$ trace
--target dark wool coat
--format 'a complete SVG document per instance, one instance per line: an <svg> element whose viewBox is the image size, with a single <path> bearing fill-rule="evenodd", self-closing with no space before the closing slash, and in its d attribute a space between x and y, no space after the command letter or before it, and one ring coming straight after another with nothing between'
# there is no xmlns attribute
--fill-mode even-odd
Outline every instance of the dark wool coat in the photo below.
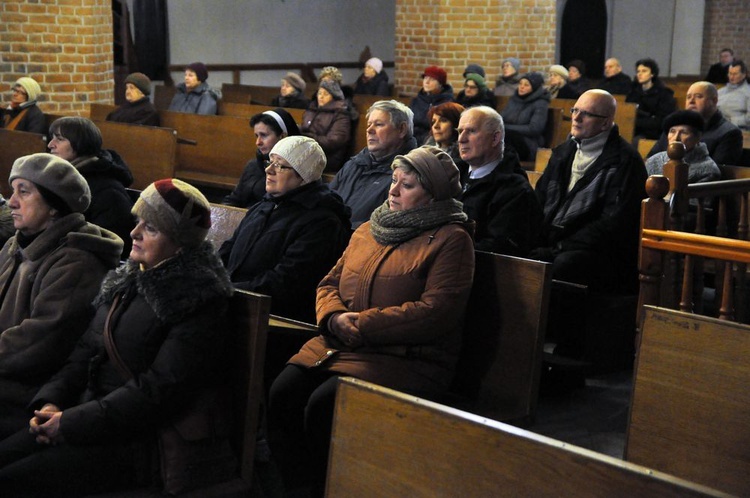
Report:
<svg viewBox="0 0 750 498"><path fill-rule="evenodd" d="M351 137L352 122L345 100L333 100L319 108L317 101L311 103L303 115L300 131L302 135L315 139L326 154L327 164L326 171L338 171L344 163L348 154L348 148Z"/></svg>
<svg viewBox="0 0 750 498"><path fill-rule="evenodd" d="M649 89L644 91L641 84L635 84L626 98L626 102L632 102L638 104L636 120L635 134L650 139L658 139L662 129L662 123L664 118L676 110L677 108L673 90L667 87L659 80L654 78L654 85Z"/></svg>
<svg viewBox="0 0 750 498"><path fill-rule="evenodd" d="M524 171L521 167L517 155L514 151L506 150L503 160L490 174L480 179L470 180L468 167L462 170L462 184L465 190L458 199L463 202L463 208L468 217L476 222L475 247L479 250L522 257L526 257L535 245L542 219L541 207Z"/></svg>
<svg viewBox="0 0 750 498"><path fill-rule="evenodd" d="M224 269L211 244L205 241L198 249L182 249L176 256L149 270L141 271L136 263L129 261L107 277L95 302L97 313L64 367L35 396L31 406L37 408L51 402L63 409L60 428L67 444L107 444L145 435L153 438L156 429L177 412L199 387L216 383L223 353L226 330L223 321L232 287ZM135 378L125 381L105 351L103 332L105 319L116 296L121 297L112 317L112 336L120 356Z"/></svg>
<svg viewBox="0 0 750 498"><path fill-rule="evenodd" d="M115 110L110 113L106 118L107 121L154 126L160 126L160 118L158 112L154 106L150 101L148 97L144 97L136 102L127 102L123 104Z"/></svg>
<svg viewBox="0 0 750 498"><path fill-rule="evenodd" d="M310 98L309 100L306 96L299 91L288 96L284 97L280 95L277 96L272 99L272 106L275 107L292 108L307 109L310 103Z"/></svg>
<svg viewBox="0 0 750 498"><path fill-rule="evenodd" d="M355 84L354 90L354 94L377 95L386 97L391 95L389 88L389 79L387 74L383 70L372 78L366 81L365 80L364 75L360 75Z"/></svg>
<svg viewBox="0 0 750 498"><path fill-rule="evenodd" d="M222 204L238 207L249 207L262 199L266 192L265 187L265 169L268 164L268 157L257 151L256 158L248 162L244 168L238 183L230 194L224 197Z"/></svg>
<svg viewBox="0 0 750 498"><path fill-rule="evenodd" d="M452 379L460 348L464 312L468 299L474 274L474 250L471 238L463 224L450 224L424 232L401 244L384 246L375 241L371 234L370 224L366 223L355 232L343 256L319 285L317 295L317 319L322 335L308 341L289 363L313 369L323 369L343 375L350 375L398 390L427 394L437 394L446 391ZM359 329L364 342L362 346L354 348L345 345L329 332L326 324L333 313L347 311L359 312Z"/></svg>
<svg viewBox="0 0 750 498"><path fill-rule="evenodd" d="M349 218L350 212L339 196L320 180L300 187L279 197L266 196L263 200L251 207L231 238L222 245L219 251L234 284L237 288L270 295L272 312L290 318L310 322L314 319L315 288L322 277L330 270L345 248L351 232Z"/></svg>
<svg viewBox="0 0 750 498"><path fill-rule="evenodd" d="M372 212L386 200L390 188L392 175L391 164L396 155L404 155L418 146L415 138L408 138L399 150L391 155L376 159L372 156L366 147L355 156L351 158L337 174L329 186L339 194L351 210L351 221L354 228L369 220Z"/></svg>
<svg viewBox="0 0 750 498"><path fill-rule="evenodd" d="M535 157L537 148L544 145L544 132L546 124L550 98L548 92L541 86L525 97L520 97L517 91L509 100L507 104L500 113L503 118L506 131L514 132L522 137L524 143L528 148L531 160ZM521 160L529 160L523 156Z"/></svg>
<svg viewBox="0 0 750 498"><path fill-rule="evenodd" d="M91 190L91 204L84 214L87 221L107 229L118 235L124 241L123 252L123 260L129 255L132 242L130 232L134 227L135 223L131 210L133 204L125 189L133 183L133 176L122 158L114 151L105 149L100 152L98 156L90 156L77 158L71 162L86 180Z"/></svg>
<svg viewBox="0 0 750 498"><path fill-rule="evenodd" d="M488 106L495 110L496 106L496 101L494 93L488 87L483 89L480 89L476 96L472 97L467 97L462 89L456 97L455 102L466 108L478 106Z"/></svg>
<svg viewBox="0 0 750 498"><path fill-rule="evenodd" d="M181 82L176 87L177 91L172 100L168 109L169 111L207 115L217 115L217 101L221 96L205 82L203 82L191 91L187 92L185 83Z"/></svg>
<svg viewBox="0 0 750 498"><path fill-rule="evenodd" d="M613 95L619 94L620 95L628 95L632 89L633 81L631 77L621 72L616 75L608 78L604 78L598 85L597 88L604 90Z"/></svg>
<svg viewBox="0 0 750 498"><path fill-rule="evenodd" d="M414 114L413 120L414 130L414 135L418 144L423 144L428 136L431 125L428 119L427 114L430 108L446 102L454 102L454 96L452 85L445 84L441 91L435 94L426 94L422 88L419 92L412 100L409 106Z"/></svg>
<svg viewBox="0 0 750 498"><path fill-rule="evenodd" d="M14 109L5 109L0 112L0 127L4 127L4 119L11 121L19 114L25 110L27 111L14 128L15 131L22 131L42 134L47 136L48 130L44 114L35 101L27 102Z"/></svg>

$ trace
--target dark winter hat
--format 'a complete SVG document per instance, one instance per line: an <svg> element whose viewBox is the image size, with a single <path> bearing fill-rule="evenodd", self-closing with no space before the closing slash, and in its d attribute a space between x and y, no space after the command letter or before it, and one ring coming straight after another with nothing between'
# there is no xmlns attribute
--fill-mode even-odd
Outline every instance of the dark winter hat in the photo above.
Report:
<svg viewBox="0 0 750 498"><path fill-rule="evenodd" d="M8 179L9 184L17 178L22 178L42 187L64 202L71 212L82 213L89 207L91 196L90 190L87 182L74 166L67 161L51 154L45 153L38 153L18 158L13 165Z"/></svg>
<svg viewBox="0 0 750 498"><path fill-rule="evenodd" d="M544 78L542 74L537 72L531 72L523 75L520 79L525 79L529 82L532 87L532 91L536 91L539 88L544 84Z"/></svg>
<svg viewBox="0 0 750 498"><path fill-rule="evenodd" d="M144 95L150 95L151 91L151 80L145 74L138 72L129 74L124 81L126 84L130 83L137 87Z"/></svg>
<svg viewBox="0 0 750 498"><path fill-rule="evenodd" d="M411 165L421 176L425 189L431 193L434 200L439 201L455 197L461 194L460 173L457 167L449 155L437 147L431 146L422 146L411 151L405 155L398 155L394 159L390 169L394 170L404 163Z"/></svg>
<svg viewBox="0 0 750 498"><path fill-rule="evenodd" d="M569 61L568 68L573 67L577 68L579 72L582 76L586 74L586 66L585 64L582 60L576 59Z"/></svg>
<svg viewBox="0 0 750 498"><path fill-rule="evenodd" d="M424 71L422 75L423 79L426 75L427 76L431 77L436 80L442 85L446 85L447 81L447 74L445 70L437 66L428 66Z"/></svg>
<svg viewBox="0 0 750 498"><path fill-rule="evenodd" d="M186 66L186 70L190 70L194 72L200 82L206 81L208 77L208 72L206 66L201 62L194 62Z"/></svg>
<svg viewBox="0 0 750 498"><path fill-rule="evenodd" d="M484 69L481 65L475 64L469 64L465 69L463 75L465 79L469 73L473 73L478 74L483 78L486 78L486 74Z"/></svg>
<svg viewBox="0 0 750 498"><path fill-rule="evenodd" d="M705 126L705 122L702 116L698 112L690 110L681 110L672 113L665 118L663 122L663 131L668 134L671 127L681 125L689 126L699 133L703 133Z"/></svg>
<svg viewBox="0 0 750 498"><path fill-rule="evenodd" d="M332 96L334 100L344 100L344 95L342 89L336 81L329 80L325 80L320 83L320 88L322 88L329 92Z"/></svg>
<svg viewBox="0 0 750 498"><path fill-rule="evenodd" d="M302 77L292 72L288 72L282 79L286 81L290 85L299 91L303 93L306 87L306 84Z"/></svg>
<svg viewBox="0 0 750 498"><path fill-rule="evenodd" d="M300 133L298 126L291 115L283 108L276 108L276 109L262 112L262 114L272 117L278 125L282 132L289 136L299 135ZM254 118L250 122L251 126L254 126Z"/></svg>
<svg viewBox="0 0 750 498"><path fill-rule="evenodd" d="M519 71L521 64L520 60L518 58L510 57L503 60L501 65L505 63L505 62L509 62L514 68L517 71L515 72Z"/></svg>
<svg viewBox="0 0 750 498"><path fill-rule="evenodd" d="M188 183L173 178L159 180L153 183L143 190L132 209L133 214L153 225L160 231L164 233L172 240L184 247L196 247L204 241L211 226L211 215L209 203L202 193Z"/></svg>

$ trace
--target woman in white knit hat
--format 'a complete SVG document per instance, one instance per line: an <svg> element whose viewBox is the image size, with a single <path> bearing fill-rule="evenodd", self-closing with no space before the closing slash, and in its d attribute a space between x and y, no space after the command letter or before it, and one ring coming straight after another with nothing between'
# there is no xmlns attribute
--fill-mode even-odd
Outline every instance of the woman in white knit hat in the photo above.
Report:
<svg viewBox="0 0 750 498"><path fill-rule="evenodd" d="M10 130L23 131L44 134L46 133L46 121L43 113L37 104L37 100L41 94L41 89L38 83L33 79L29 77L21 77L13 85L11 91L11 101L7 108L3 111L3 115L0 121L0 126Z"/></svg>
<svg viewBox="0 0 750 498"><path fill-rule="evenodd" d="M364 65L363 72L356 81L354 91L355 94L390 96L389 81L388 75L383 70L383 63L381 59L374 57L367 60Z"/></svg>

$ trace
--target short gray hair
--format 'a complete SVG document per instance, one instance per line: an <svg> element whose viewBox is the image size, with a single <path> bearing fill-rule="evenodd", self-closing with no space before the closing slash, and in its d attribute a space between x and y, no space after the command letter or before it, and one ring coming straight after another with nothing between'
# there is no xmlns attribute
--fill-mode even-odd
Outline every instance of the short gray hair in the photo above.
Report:
<svg viewBox="0 0 750 498"><path fill-rule="evenodd" d="M378 110L389 114L391 123L398 129L402 123L407 123L408 134L407 138L411 138L414 133L414 128L413 121L414 115L411 109L404 104L396 100L383 100L374 102L368 110L366 115L367 119L373 111Z"/></svg>
<svg viewBox="0 0 750 498"><path fill-rule="evenodd" d="M505 136L504 123L502 116L494 109L485 105L468 108L462 112L462 116L470 112L476 112L482 114L482 128L489 133L493 134L498 131L502 137L500 143L500 157L504 158L504 140Z"/></svg>

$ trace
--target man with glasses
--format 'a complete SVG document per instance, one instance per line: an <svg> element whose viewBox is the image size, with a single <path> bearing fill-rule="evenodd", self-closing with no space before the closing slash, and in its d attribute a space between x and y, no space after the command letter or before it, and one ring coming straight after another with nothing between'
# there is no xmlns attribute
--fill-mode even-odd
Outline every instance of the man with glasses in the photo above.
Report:
<svg viewBox="0 0 750 498"><path fill-rule="evenodd" d="M41 89L38 83L33 79L29 77L22 77L17 80L12 87L10 104L5 110L1 111L0 127L12 130L46 134L47 130L45 118L43 113L37 105L37 99L41 93Z"/></svg>

